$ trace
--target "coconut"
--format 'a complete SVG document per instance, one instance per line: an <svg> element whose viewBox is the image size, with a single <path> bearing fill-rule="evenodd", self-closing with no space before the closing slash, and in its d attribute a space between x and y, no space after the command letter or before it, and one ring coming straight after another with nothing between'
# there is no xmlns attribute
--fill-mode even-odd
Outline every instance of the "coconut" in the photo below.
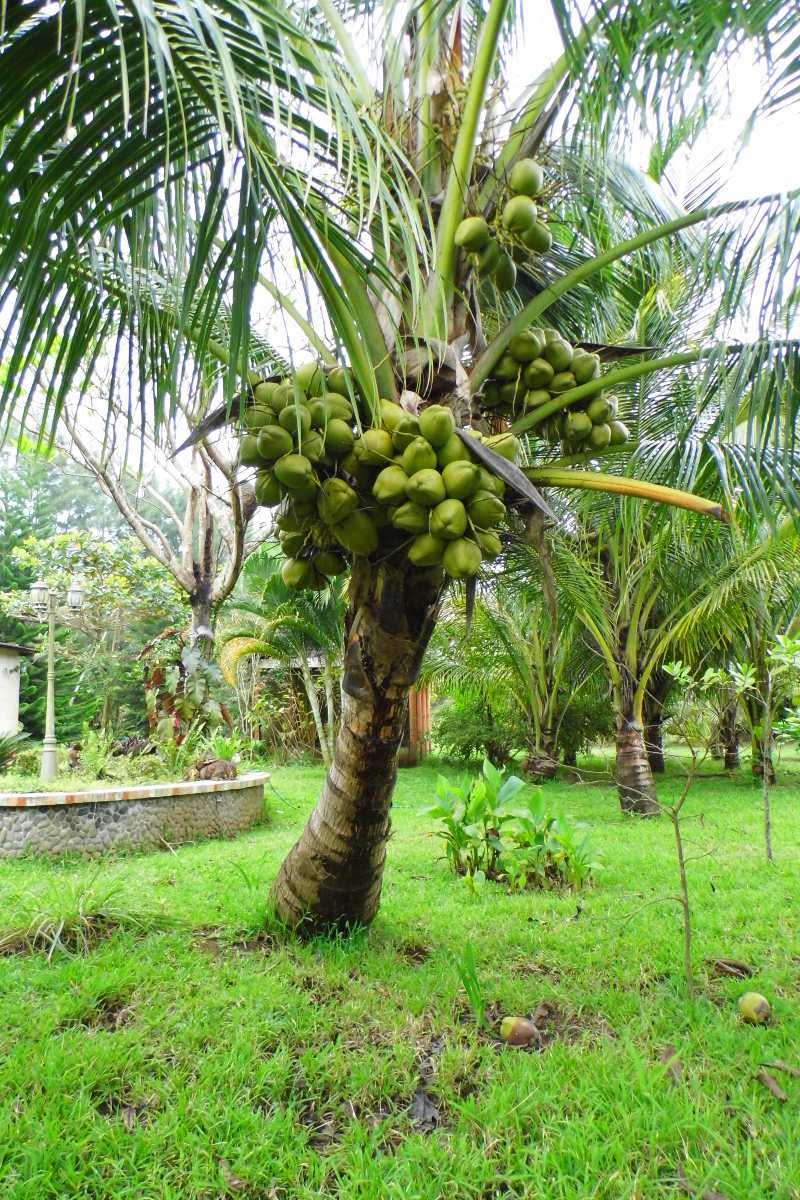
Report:
<svg viewBox="0 0 800 1200"><path fill-rule="evenodd" d="M490 491L478 490L468 504L467 511L470 521L479 528L490 528L497 525L505 515L506 509L502 501Z"/></svg>
<svg viewBox="0 0 800 1200"><path fill-rule="evenodd" d="M355 444L355 452L360 461L365 465L374 466L384 466L393 457L394 449L391 436L387 430L375 428L365 430Z"/></svg>
<svg viewBox="0 0 800 1200"><path fill-rule="evenodd" d="M514 288L517 274L516 267L512 258L507 252L503 251L494 272L494 282L499 291L508 291Z"/></svg>
<svg viewBox="0 0 800 1200"><path fill-rule="evenodd" d="M410 476L406 488L406 493L408 500L426 507L432 507L445 499L446 495L444 482L440 473L433 469L423 469Z"/></svg>
<svg viewBox="0 0 800 1200"><path fill-rule="evenodd" d="M282 565L281 574L284 584L293 589L301 589L308 586L313 574L313 568L311 562L307 560L301 560L289 557Z"/></svg>
<svg viewBox="0 0 800 1200"><path fill-rule="evenodd" d="M295 491L289 498L290 511L296 514L297 518L302 521L317 515L317 489L315 484L308 492L308 496L299 496Z"/></svg>
<svg viewBox="0 0 800 1200"><path fill-rule="evenodd" d="M431 510L430 519L430 533L436 537L449 541L454 540L464 534L467 526L467 515L464 506L459 499L447 499L438 504Z"/></svg>
<svg viewBox="0 0 800 1200"><path fill-rule="evenodd" d="M303 405L289 404L278 414L278 425L296 437L298 428L301 432L301 436L309 431L311 427L311 411Z"/></svg>
<svg viewBox="0 0 800 1200"><path fill-rule="evenodd" d="M359 502L358 494L345 480L336 477L323 481L317 500L317 510L320 518L327 525L333 526L347 518L357 509Z"/></svg>
<svg viewBox="0 0 800 1200"><path fill-rule="evenodd" d="M490 381L484 387L480 397L480 402L483 408L488 409L493 409L499 406L502 402L499 384L494 381Z"/></svg>
<svg viewBox="0 0 800 1200"><path fill-rule="evenodd" d="M605 423L601 423L593 425L588 438L590 444L596 449L604 449L611 443L611 430L609 425Z"/></svg>
<svg viewBox="0 0 800 1200"><path fill-rule="evenodd" d="M524 399L524 406L526 410L532 410L549 401L551 397L550 392L546 389L534 389L526 392Z"/></svg>
<svg viewBox="0 0 800 1200"><path fill-rule="evenodd" d="M519 377L522 369L519 363L508 352L500 358L495 366L493 373L496 379L503 381L514 381Z"/></svg>
<svg viewBox="0 0 800 1200"><path fill-rule="evenodd" d="M588 405L586 409L587 414L595 424L601 424L607 421L613 414L611 404L606 396L600 395L592 400Z"/></svg>
<svg viewBox="0 0 800 1200"><path fill-rule="evenodd" d="M480 474L477 466L473 462L457 461L446 465L442 470L442 476L448 498L453 498L461 500L470 496L477 490L480 480Z"/></svg>
<svg viewBox="0 0 800 1200"><path fill-rule="evenodd" d="M420 433L433 447L438 448L443 446L455 431L455 424L453 415L449 408L441 405L431 405L422 411L418 417Z"/></svg>
<svg viewBox="0 0 800 1200"><path fill-rule="evenodd" d="M327 387L329 392L337 393L346 396L351 390L353 385L351 373L344 368L337 366L329 371L327 377Z"/></svg>
<svg viewBox="0 0 800 1200"><path fill-rule="evenodd" d="M259 471L255 486L255 497L258 504L270 507L278 503L281 498L281 491L280 486L272 471Z"/></svg>
<svg viewBox="0 0 800 1200"><path fill-rule="evenodd" d="M313 557L313 567L321 574L328 577L337 576L345 570L347 565L346 561L338 552L331 550L319 550Z"/></svg>
<svg viewBox="0 0 800 1200"><path fill-rule="evenodd" d="M502 1019L500 1027L500 1037L510 1046L527 1046L532 1043L539 1044L541 1040L541 1031L534 1022L526 1018L518 1016L507 1016Z"/></svg>
<svg viewBox="0 0 800 1200"><path fill-rule="evenodd" d="M517 195L507 201L502 211L501 220L503 226L509 233L521 237L526 234L537 221L538 211L535 203L528 195Z"/></svg>
<svg viewBox="0 0 800 1200"><path fill-rule="evenodd" d="M519 450L519 443L515 436L508 432L504 432L485 439L485 444L496 453L512 462L516 462Z"/></svg>
<svg viewBox="0 0 800 1200"><path fill-rule="evenodd" d="M497 558L502 552L502 543L499 535L493 530L474 529L474 537L481 550L483 559L492 561Z"/></svg>
<svg viewBox="0 0 800 1200"><path fill-rule="evenodd" d="M434 566L441 562L446 543L428 533L422 533L414 539L408 551L408 557L411 563L416 566Z"/></svg>
<svg viewBox="0 0 800 1200"><path fill-rule="evenodd" d="M325 436L324 445L326 453L338 458L348 454L353 448L355 439L352 431L347 423L338 419L333 419L328 424L324 431Z"/></svg>
<svg viewBox="0 0 800 1200"><path fill-rule="evenodd" d="M454 237L455 244L460 248L470 252L476 252L481 250L487 245L490 235L488 224L482 216L464 218L457 227Z"/></svg>
<svg viewBox="0 0 800 1200"><path fill-rule="evenodd" d="M601 361L598 355L590 353L580 348L575 348L571 369L578 383L583 384L599 376L601 369Z"/></svg>
<svg viewBox="0 0 800 1200"><path fill-rule="evenodd" d="M239 460L242 465L254 466L263 464L263 459L258 450L258 438L254 435L248 434L241 439L239 451Z"/></svg>
<svg viewBox="0 0 800 1200"><path fill-rule="evenodd" d="M393 445L395 450L401 453L420 435L419 428L419 424L416 418L410 415L406 414L398 423L393 431L392 436Z"/></svg>
<svg viewBox="0 0 800 1200"><path fill-rule="evenodd" d="M268 425L261 429L257 438L258 452L265 461L273 461L292 451L293 447L293 441L290 433L280 426L274 425Z"/></svg>
<svg viewBox="0 0 800 1200"><path fill-rule="evenodd" d="M490 239L477 257L476 264L478 274L482 277L488 276L494 271L500 259L502 251L500 245L495 239Z"/></svg>
<svg viewBox="0 0 800 1200"><path fill-rule="evenodd" d="M275 474L280 483L290 491L297 491L302 492L308 489L309 482L313 483L313 470L311 462L304 455L297 453L290 453L277 460L274 469Z"/></svg>
<svg viewBox="0 0 800 1200"><path fill-rule="evenodd" d="M505 482L486 468L480 465L479 470L479 490L483 491L487 491L501 499L505 492Z"/></svg>
<svg viewBox="0 0 800 1200"><path fill-rule="evenodd" d="M274 415L270 407L257 405L244 410L243 419L243 424L247 430L253 430L257 431L264 426L271 424L274 420Z"/></svg>
<svg viewBox="0 0 800 1200"><path fill-rule="evenodd" d="M537 220L530 227L522 236L523 244L534 253L541 254L547 253L551 248L553 240L551 232L545 224Z"/></svg>
<svg viewBox="0 0 800 1200"><path fill-rule="evenodd" d="M573 357L573 348L567 341L561 338L554 338L546 342L543 352L543 356L553 367L556 373L569 371Z"/></svg>
<svg viewBox="0 0 800 1200"><path fill-rule="evenodd" d="M630 434L626 425L621 420L613 420L609 422L611 433L610 444L615 446L623 444L629 440Z"/></svg>
<svg viewBox="0 0 800 1200"><path fill-rule="evenodd" d="M568 391L576 386L576 380L574 374L570 371L563 371L555 374L549 385L549 391L556 394Z"/></svg>
<svg viewBox="0 0 800 1200"><path fill-rule="evenodd" d="M385 505L398 505L404 502L406 497L406 486L409 478L400 466L390 464L379 473L373 484L372 493L379 503Z"/></svg>
<svg viewBox="0 0 800 1200"><path fill-rule="evenodd" d="M272 398L278 386L276 382L270 381L261 381L253 390L253 395L256 405L271 408Z"/></svg>
<svg viewBox="0 0 800 1200"><path fill-rule="evenodd" d="M276 386L269 404L277 414L286 406L294 401L294 390L292 385L285 380Z"/></svg>
<svg viewBox="0 0 800 1200"><path fill-rule="evenodd" d="M333 528L334 535L343 547L356 555L367 556L375 551L378 545L378 532L376 526L367 514L357 510Z"/></svg>
<svg viewBox="0 0 800 1200"><path fill-rule="evenodd" d="M467 461L471 461L469 451L457 434L453 433L443 445L437 450L437 464L439 468L443 468L455 462Z"/></svg>
<svg viewBox="0 0 800 1200"><path fill-rule="evenodd" d="M326 382L322 364L315 361L310 361L300 365L297 369L294 377L296 382L304 392L312 396L317 396L322 394Z"/></svg>
<svg viewBox="0 0 800 1200"><path fill-rule="evenodd" d="M463 579L476 574L480 567L482 557L480 547L470 539L461 537L446 544L442 557L442 563L447 573L454 579Z"/></svg>
<svg viewBox="0 0 800 1200"><path fill-rule="evenodd" d="M353 449L340 460L341 468L351 477L352 477L359 487L366 489L370 489L374 474L372 469L361 462Z"/></svg>
<svg viewBox="0 0 800 1200"><path fill-rule="evenodd" d="M295 506L291 505L279 514L275 523L279 533L298 531L306 527L306 523L301 519L299 514L295 510Z"/></svg>
<svg viewBox="0 0 800 1200"><path fill-rule="evenodd" d="M402 457L402 465L405 472L410 477L421 470L427 470L435 468L437 461L436 452L432 445L422 436L416 438L404 449Z"/></svg>
<svg viewBox="0 0 800 1200"><path fill-rule="evenodd" d="M512 193L534 197L543 189L544 175L542 167L532 158L522 158L513 167L509 176L509 185Z"/></svg>
<svg viewBox="0 0 800 1200"><path fill-rule="evenodd" d="M767 1024L771 1018L771 1007L766 997L758 993L752 992L746 992L738 999L738 1006L741 1017L745 1022L755 1024Z"/></svg>
<svg viewBox="0 0 800 1200"><path fill-rule="evenodd" d="M544 340L538 332L533 330L526 330L511 339L508 345L508 352L518 363L528 363L540 357L544 346Z"/></svg>
<svg viewBox="0 0 800 1200"><path fill-rule="evenodd" d="M410 501L392 510L391 523L397 529L411 533L420 533L428 531L429 519L429 509L419 504Z"/></svg>
<svg viewBox="0 0 800 1200"><path fill-rule="evenodd" d="M312 430L301 438L298 448L300 452L307 457L310 461L315 463L320 461L323 457L325 450L324 442L321 433Z"/></svg>
<svg viewBox="0 0 800 1200"><path fill-rule="evenodd" d="M524 382L528 389L547 388L555 373L553 366L544 358L539 357L535 359L525 368L523 376Z"/></svg>
<svg viewBox="0 0 800 1200"><path fill-rule="evenodd" d="M565 416L564 427L564 432L565 436L573 440L581 440L587 437L591 432L593 427L591 420L586 413L580 412L570 412Z"/></svg>
<svg viewBox="0 0 800 1200"><path fill-rule="evenodd" d="M281 548L287 557L293 557L299 554L306 542L307 536L304 532L296 531L298 532L289 532L281 534L280 539Z"/></svg>

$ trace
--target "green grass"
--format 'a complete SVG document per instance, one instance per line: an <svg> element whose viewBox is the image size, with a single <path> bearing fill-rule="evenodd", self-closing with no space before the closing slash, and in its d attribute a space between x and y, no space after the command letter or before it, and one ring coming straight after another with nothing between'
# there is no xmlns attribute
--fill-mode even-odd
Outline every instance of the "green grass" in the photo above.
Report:
<svg viewBox="0 0 800 1200"><path fill-rule="evenodd" d="M1 931L64 918L69 930L80 912L83 937L51 950L0 958L0 1194L4 1200L188 1200L343 1197L436 1200L441 1197L642 1198L678 1197L714 1188L731 1200L800 1198L800 1079L777 1074L789 1100L782 1105L753 1078L762 1062L782 1059L800 1067L800 945L799 940L800 774L787 774L773 794L776 865L763 861L759 792L748 779L702 778L687 805L686 835L693 853L713 852L690 864L700 998L688 1002L681 975L679 914L675 903L650 903L676 891L670 824L623 819L608 785L549 785L553 801L589 824L607 867L585 894L509 894L491 884L476 899L447 871L429 822L418 815L436 784L433 766L400 773L381 913L368 935L304 945L269 937L258 939L269 881L300 828L321 781L320 769L277 769L267 824L238 839L94 862L25 860L1 865ZM490 1013L530 1014L542 1000L554 1005L553 1040L541 1051L512 1050L477 1031L456 967L469 940L474 945L478 977ZM768 1028L744 1027L735 1006L745 984L714 976L704 961L716 955L744 959L756 969L750 985L772 1001L775 1022ZM673 1081L659 1055L671 1043L682 1062L682 1079ZM661 785L666 800L679 786L672 777Z"/></svg>

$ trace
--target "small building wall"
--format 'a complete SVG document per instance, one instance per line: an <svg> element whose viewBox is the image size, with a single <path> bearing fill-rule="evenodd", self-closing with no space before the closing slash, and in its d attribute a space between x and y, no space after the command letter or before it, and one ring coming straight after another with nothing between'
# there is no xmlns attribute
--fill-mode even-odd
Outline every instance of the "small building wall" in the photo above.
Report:
<svg viewBox="0 0 800 1200"><path fill-rule="evenodd" d="M233 780L181 782L70 793L42 793L0 794L0 858L15 858L31 853L49 854L78 853L93 855L116 849L163 848L200 838L232 836L257 824L264 815L264 786L269 777L268 773L252 773Z"/></svg>
<svg viewBox="0 0 800 1200"><path fill-rule="evenodd" d="M17 732L18 726L21 652L19 647L0 643L0 736Z"/></svg>

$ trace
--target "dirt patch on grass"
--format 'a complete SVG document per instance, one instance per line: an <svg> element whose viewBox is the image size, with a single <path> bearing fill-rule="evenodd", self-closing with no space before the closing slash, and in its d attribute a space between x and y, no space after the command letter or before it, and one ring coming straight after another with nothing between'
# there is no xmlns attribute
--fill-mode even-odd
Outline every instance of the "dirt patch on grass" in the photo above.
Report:
<svg viewBox="0 0 800 1200"><path fill-rule="evenodd" d="M146 1125L159 1107L159 1098L154 1094L144 1097L135 1097L129 1094L111 1094L100 1100L96 1105L96 1110L98 1114L110 1120L121 1120L127 1131L131 1132Z"/></svg>
<svg viewBox="0 0 800 1200"><path fill-rule="evenodd" d="M409 941L399 946L397 950L397 955L409 966L416 967L420 966L426 962L431 958L433 951L432 947L421 942Z"/></svg>
<svg viewBox="0 0 800 1200"><path fill-rule="evenodd" d="M108 993L96 998L79 1014L65 1019L58 1025L56 1033L72 1028L82 1028L95 1031L100 1030L115 1032L134 1023L134 1009L130 1002L130 994Z"/></svg>
<svg viewBox="0 0 800 1200"><path fill-rule="evenodd" d="M209 927L194 930L194 945L208 955L219 958L249 954L267 956L278 950L280 944L275 935L266 931L254 936L249 936L232 934L219 927Z"/></svg>
<svg viewBox="0 0 800 1200"><path fill-rule="evenodd" d="M32 955L44 953L49 959L58 951L74 955L89 953L102 943L128 927L123 919L100 914L72 923L54 920L43 920L27 928L12 930L0 935L0 956Z"/></svg>

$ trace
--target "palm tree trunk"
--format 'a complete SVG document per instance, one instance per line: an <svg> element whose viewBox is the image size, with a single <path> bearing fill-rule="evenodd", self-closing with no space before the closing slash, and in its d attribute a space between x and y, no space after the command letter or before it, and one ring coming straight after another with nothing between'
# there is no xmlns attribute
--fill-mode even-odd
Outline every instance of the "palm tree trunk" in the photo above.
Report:
<svg viewBox="0 0 800 1200"><path fill-rule="evenodd" d="M443 583L440 570L422 571L388 560L378 565L357 557L351 577L342 688L343 702L335 756L318 802L302 834L282 864L272 892L277 916L289 925L315 931L370 923L378 909L390 822L389 813L397 772L397 755L407 715L407 699L438 616Z"/></svg>
<svg viewBox="0 0 800 1200"><path fill-rule="evenodd" d="M632 716L621 716L618 722L616 740L616 776L620 805L623 811L643 816L657 816L660 811L646 746L642 724Z"/></svg>
<svg viewBox="0 0 800 1200"><path fill-rule="evenodd" d="M724 708L720 716L718 740L724 763L724 770L734 770L740 767L738 732L737 724L738 706L737 702L733 701Z"/></svg>
<svg viewBox="0 0 800 1200"><path fill-rule="evenodd" d="M556 740L551 729L542 728L532 753L525 763L525 773L537 780L551 780L556 777L558 763Z"/></svg>
<svg viewBox="0 0 800 1200"><path fill-rule="evenodd" d="M665 767L663 740L663 721L664 709L672 683L671 677L661 668L657 668L652 674L646 692L644 702L644 738L652 773L664 773Z"/></svg>

